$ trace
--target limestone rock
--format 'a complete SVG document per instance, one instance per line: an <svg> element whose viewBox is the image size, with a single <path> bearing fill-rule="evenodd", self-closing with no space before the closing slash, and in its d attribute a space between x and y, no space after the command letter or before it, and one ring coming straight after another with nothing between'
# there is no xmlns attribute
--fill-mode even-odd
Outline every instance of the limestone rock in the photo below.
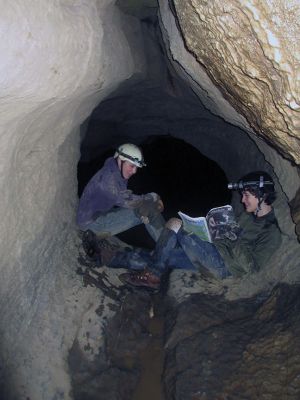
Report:
<svg viewBox="0 0 300 400"><path fill-rule="evenodd" d="M218 0L211 2L200 0L174 0L174 10L186 47L207 73L214 85L218 87L223 96L240 114L244 116L253 130L278 149L283 155L300 164L299 101L299 43L300 33L299 26L300 8L298 2L279 0L274 0L266 2L254 1L228 1ZM168 35L173 35L171 30ZM229 120L233 117L228 115Z"/></svg>
<svg viewBox="0 0 300 400"><path fill-rule="evenodd" d="M96 299L97 290L83 291L82 282L76 272L78 250L76 246L77 233L74 221L74 215L77 204L77 191L76 166L79 156L80 125L90 114L95 105L123 81L143 70L143 58L139 56L138 40L129 43L122 26L127 25L127 32L132 31L138 37L139 22L131 17L122 15L111 0L97 1L26 1L18 0L10 2L0 0L1 60L0 68L1 112L0 141L1 145L0 178L2 198L0 211L1 215L1 280L0 284L1 300L1 364L5 366L1 371L0 397L7 399L26 398L36 400L60 398L69 399L71 395L66 360L67 351L71 346L89 298ZM135 47L134 57L131 45Z"/></svg>
<svg viewBox="0 0 300 400"><path fill-rule="evenodd" d="M283 392L291 399L297 400L300 394L299 373L300 361L298 353L295 349L299 347L299 320L294 312L299 308L299 287L280 285L267 297L255 298L226 303L220 296L196 295L190 296L176 309L170 309L167 315L167 328L171 329L172 334L166 349L165 378L167 399L192 399L207 400L229 398L235 400L246 399L244 400L264 399L281 400Z"/></svg>

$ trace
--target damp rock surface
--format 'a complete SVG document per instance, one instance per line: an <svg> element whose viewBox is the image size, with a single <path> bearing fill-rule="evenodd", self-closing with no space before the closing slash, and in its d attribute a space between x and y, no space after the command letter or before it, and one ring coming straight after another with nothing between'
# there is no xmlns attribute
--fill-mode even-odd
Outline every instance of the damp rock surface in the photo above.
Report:
<svg viewBox="0 0 300 400"><path fill-rule="evenodd" d="M83 277L85 288L94 287L105 294L100 303L95 301L94 305L82 320L81 328L78 332L69 353L68 361L72 383L72 391L74 400L96 400L104 396L108 400L133 400L141 379L143 367L142 355L153 338L150 327L150 321L152 317L153 302L151 292L141 289L134 289L120 284L118 277L122 270L110 270L106 268L100 268L90 263L81 263L77 273Z"/></svg>
<svg viewBox="0 0 300 400"><path fill-rule="evenodd" d="M158 363L154 364L160 375L152 383L157 393L161 393L161 399L200 400L230 399L237 400L282 400L283 394L294 400L298 399L300 394L300 358L296 350L300 345L299 294L300 284L277 283L256 287L256 291L245 291L245 286L254 286L250 276L242 282L231 280L219 281L205 274L183 271L174 271L165 277L159 293L118 283L118 275L125 270L101 268L89 263L83 264L77 272L83 276L84 285L96 287L106 294L104 301L82 321L81 331L86 333L87 339L79 332L70 352L69 359L74 400L96 399L99 392L105 390L106 398L143 400L142 392L149 384L144 378L145 368L142 361L146 349L156 351L153 335L159 334L158 340L162 343ZM91 341L93 325L101 333L102 341ZM158 315L161 325L158 333L153 324ZM111 315L105 311L107 307L112 310ZM148 370L148 380L153 375ZM122 388L126 381L126 390ZM252 278L262 280L259 276Z"/></svg>
<svg viewBox="0 0 300 400"><path fill-rule="evenodd" d="M166 398L182 400L194 399L201 400L230 399L235 400L281 400L285 398L297 400L300 395L300 383L298 378L300 369L300 358L298 353L300 324L298 316L299 310L299 286L279 285L270 293L245 300L227 301L221 296L213 296L205 294L193 294L177 307L172 304L171 309L166 316L166 328L167 334L165 372Z"/></svg>

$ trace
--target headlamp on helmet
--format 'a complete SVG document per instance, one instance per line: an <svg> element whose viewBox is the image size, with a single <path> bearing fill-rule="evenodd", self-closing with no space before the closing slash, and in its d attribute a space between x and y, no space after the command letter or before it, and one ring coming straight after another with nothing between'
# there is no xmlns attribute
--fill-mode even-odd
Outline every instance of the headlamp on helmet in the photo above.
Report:
<svg viewBox="0 0 300 400"><path fill-rule="evenodd" d="M268 204L272 204L276 197L274 183L270 175L265 172L261 171L256 171L258 172L253 172L246 175L241 178L238 182L234 183L228 183L228 189L237 190L241 192L248 191L258 198L264 200Z"/></svg>

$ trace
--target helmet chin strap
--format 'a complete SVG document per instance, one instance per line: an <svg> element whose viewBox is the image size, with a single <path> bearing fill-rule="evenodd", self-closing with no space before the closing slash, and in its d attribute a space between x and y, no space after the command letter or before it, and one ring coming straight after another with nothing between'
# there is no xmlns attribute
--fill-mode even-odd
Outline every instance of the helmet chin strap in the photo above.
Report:
<svg viewBox="0 0 300 400"><path fill-rule="evenodd" d="M120 161L121 165L120 163L120 170L122 178L125 179L124 175L123 174L123 166L125 161L121 160Z"/></svg>
<svg viewBox="0 0 300 400"><path fill-rule="evenodd" d="M259 212L260 210L261 212L261 206L262 200L259 200L259 202L254 214L254 215L256 218Z"/></svg>
<svg viewBox="0 0 300 400"><path fill-rule="evenodd" d="M254 214L256 218L257 216L260 210L261 212L262 208L262 206L261 208L263 202L265 198L264 194L263 196L261 196L257 199L259 199L257 207L255 212Z"/></svg>

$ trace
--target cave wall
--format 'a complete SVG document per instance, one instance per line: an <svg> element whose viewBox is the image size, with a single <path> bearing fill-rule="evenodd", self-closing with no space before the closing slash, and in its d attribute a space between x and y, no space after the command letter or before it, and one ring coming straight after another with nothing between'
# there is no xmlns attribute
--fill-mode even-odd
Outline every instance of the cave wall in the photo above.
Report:
<svg viewBox="0 0 300 400"><path fill-rule="evenodd" d="M92 290L83 291L81 282L75 272L78 252L75 246L77 238L74 222L77 199L76 165L79 158L79 126L89 115L96 104L124 80L136 73L143 73L144 61L138 40L129 43L122 26L127 26L126 33L138 37L139 22L131 17L122 15L114 6L113 1L37 1L0 2L1 56L0 70L1 106L1 176L0 180L2 197L0 210L2 234L1 247L1 327L1 397L7 399L69 399L70 388L66 359L66 355L84 310L102 294Z"/></svg>
<svg viewBox="0 0 300 400"><path fill-rule="evenodd" d="M223 1L219 0L209 3L203 0L174 0L169 1L176 16L176 21L187 50L203 68L212 81L219 89L226 100L243 116L254 131L269 142L276 145L278 151L299 164L299 72L298 68L299 60L299 25L300 7L298 3L282 0L272 0L267 2L251 1ZM160 1L160 6L166 12L167 2ZM174 32L169 31L171 37Z"/></svg>

